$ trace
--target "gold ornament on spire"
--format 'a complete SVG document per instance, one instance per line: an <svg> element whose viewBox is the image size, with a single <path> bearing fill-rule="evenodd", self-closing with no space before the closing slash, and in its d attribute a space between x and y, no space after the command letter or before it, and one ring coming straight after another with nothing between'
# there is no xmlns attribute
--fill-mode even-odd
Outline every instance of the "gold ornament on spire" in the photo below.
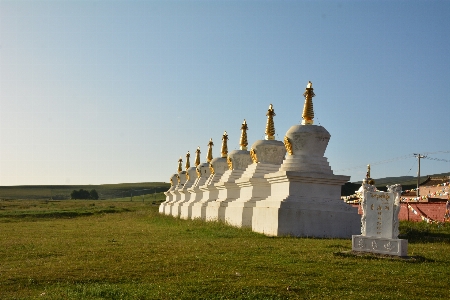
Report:
<svg viewBox="0 0 450 300"><path fill-rule="evenodd" d="M365 182L371 185L374 185L375 183L375 179L374 181L371 177L371 169L370 165L371 164L367 165L367 169L366 176L365 180L363 180L363 182L366 181Z"/></svg>
<svg viewBox="0 0 450 300"><path fill-rule="evenodd" d="M186 159L185 170L187 171L190 167L190 155L189 150L186 155Z"/></svg>
<svg viewBox="0 0 450 300"><path fill-rule="evenodd" d="M313 82L309 81L306 88L305 93L302 95L305 97L305 101L302 116L303 119L302 124L305 125L312 125L313 123L314 114L312 98L313 97L315 96L314 91L313 93L312 83Z"/></svg>
<svg viewBox="0 0 450 300"><path fill-rule="evenodd" d="M208 149L207 156L206 158L208 163L213 159L212 150L212 146L214 145L211 137L210 140L208 144Z"/></svg>
<svg viewBox="0 0 450 300"><path fill-rule="evenodd" d="M182 159L180 156L180 159L178 161L178 173L181 173L182 171Z"/></svg>
<svg viewBox="0 0 450 300"><path fill-rule="evenodd" d="M272 103L271 105L270 103L268 111L266 115L267 117L268 115L267 121L265 135L266 133L265 139L268 140L273 140L275 139L274 134L275 136L275 131L273 117L276 115L274 111Z"/></svg>
<svg viewBox="0 0 450 300"><path fill-rule="evenodd" d="M289 155L293 155L293 152L292 145L289 138L286 135L284 138L284 143L286 150Z"/></svg>
<svg viewBox="0 0 450 300"><path fill-rule="evenodd" d="M245 118L244 120L241 127L240 147L241 150L247 150L248 141L247 140L247 133L248 127Z"/></svg>
<svg viewBox="0 0 450 300"><path fill-rule="evenodd" d="M228 139L228 136L226 131L225 131L222 137L222 147L221 152L222 158L226 158L228 153L227 143Z"/></svg>
<svg viewBox="0 0 450 300"><path fill-rule="evenodd" d="M198 167L196 166L200 165L200 157L201 151L200 153L200 148L199 145L196 151L195 166Z"/></svg>

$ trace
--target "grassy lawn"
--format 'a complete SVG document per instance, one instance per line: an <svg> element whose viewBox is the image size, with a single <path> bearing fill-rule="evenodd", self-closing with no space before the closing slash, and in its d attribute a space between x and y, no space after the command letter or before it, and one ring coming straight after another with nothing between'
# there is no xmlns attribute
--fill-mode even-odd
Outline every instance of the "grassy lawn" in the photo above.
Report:
<svg viewBox="0 0 450 300"><path fill-rule="evenodd" d="M131 202L129 198L112 200L54 201L4 200L0 202L0 299L324 299L439 299L448 298L448 281L450 277L450 224L440 226L421 223L401 223L401 234L409 240L409 255L415 258L410 260L390 259L371 256L354 256L340 253L351 249L350 239L272 238L243 229L232 228L221 223L208 223L195 220L187 221L159 215L157 204L153 196Z"/></svg>

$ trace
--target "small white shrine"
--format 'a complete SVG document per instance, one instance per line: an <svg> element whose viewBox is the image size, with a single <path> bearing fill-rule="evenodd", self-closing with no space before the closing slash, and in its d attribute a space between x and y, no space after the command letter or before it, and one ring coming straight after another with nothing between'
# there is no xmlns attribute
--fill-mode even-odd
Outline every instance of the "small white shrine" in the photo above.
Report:
<svg viewBox="0 0 450 300"><path fill-rule="evenodd" d="M368 252L398 256L407 256L408 241L404 239L398 239L399 229L399 221L398 216L401 205L400 200L402 186L397 184L387 187L389 191L385 192L376 191L376 188L365 180L362 185L359 191L362 197L361 205L363 212L361 223L361 234L352 236L352 251Z"/></svg>

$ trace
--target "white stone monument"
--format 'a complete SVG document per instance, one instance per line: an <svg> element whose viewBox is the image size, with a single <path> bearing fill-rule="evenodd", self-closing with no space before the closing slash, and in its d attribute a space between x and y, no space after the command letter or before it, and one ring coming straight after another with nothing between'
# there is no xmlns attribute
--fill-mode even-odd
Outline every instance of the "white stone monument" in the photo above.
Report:
<svg viewBox="0 0 450 300"><path fill-rule="evenodd" d="M286 152L283 142L274 139L275 131L273 119L275 112L271 103L267 113L266 135L265 140L258 140L252 146L250 153L253 163L247 167L240 178L235 181L240 190L239 198L229 203L225 211L225 221L231 225L238 227L252 227L252 221L253 209L258 201L267 198L270 194L270 186L264 175L277 171L285 156Z"/></svg>
<svg viewBox="0 0 450 300"><path fill-rule="evenodd" d="M173 202L174 196L175 196L173 192L176 188L178 183L178 174L174 173L170 178L171 187L170 187L168 191L164 192L164 193L166 196L166 200L160 204L159 209L159 213L164 214L165 214L166 205L169 203Z"/></svg>
<svg viewBox="0 0 450 300"><path fill-rule="evenodd" d="M219 181L215 185L218 190L218 196L216 200L209 202L206 208L206 220L211 221L217 221L215 220L225 221L225 210L229 203L239 198L240 193L240 189L235 181L240 178L245 170L252 162L250 153L247 149L248 142L247 139L247 133L248 127L245 119L241 126L240 149L238 150L234 150L229 153L227 159L228 169L222 176Z"/></svg>
<svg viewBox="0 0 450 300"><path fill-rule="evenodd" d="M312 101L314 94L311 82L309 82L304 94L305 100L302 125L293 125L287 132L284 141L288 155L278 170L263 177L270 185L270 196L258 202L253 210L252 223L252 230L272 236L283 236L287 235L298 236L342 238L349 238L360 230L360 217L356 209L344 203L340 199L342 185L349 180L350 176L334 175L324 154L330 138L328 131L322 126L313 125L313 119L314 115Z"/></svg>
<svg viewBox="0 0 450 300"><path fill-rule="evenodd" d="M399 229L398 230L399 223L398 214L400 210L401 185L396 185L388 186L388 192L384 192L376 191L375 187L369 184L364 181L360 190L362 200L361 204L363 212L361 224L361 235L352 235L352 251L368 252L398 256L407 256L407 250L408 242L404 239L398 239Z"/></svg>
<svg viewBox="0 0 450 300"><path fill-rule="evenodd" d="M181 212L180 209L180 205L185 202L189 201L191 195L188 191L189 188L194 184L197 177L196 172L196 167L191 167L190 164L190 155L189 150L186 155L185 174L186 180L184 184L178 191L180 194L179 200L177 196L177 200L173 202L171 212L172 216L177 217L179 217ZM196 150L199 151L199 149Z"/></svg>
<svg viewBox="0 0 450 300"><path fill-rule="evenodd" d="M193 219L198 218L206 220L206 209L209 202L215 201L218 197L219 191L215 185L221 178L223 174L228 168L227 159L228 149L227 145L228 137L226 130L222 137L221 157L214 158L210 160L210 166L211 174L206 183L199 188L203 191L203 195L201 200L193 204L191 218ZM212 152L211 155L212 158Z"/></svg>
<svg viewBox="0 0 450 300"><path fill-rule="evenodd" d="M181 195L180 191L184 185L186 181L186 172L182 170L182 159L181 156L178 162L178 173L176 177L177 183L175 187L172 192L173 196L171 201L167 202L164 208L164 214L169 215L173 214L172 213L172 209L174 204L175 203L181 199Z"/></svg>
<svg viewBox="0 0 450 300"><path fill-rule="evenodd" d="M197 202L201 200L203 196L203 191L199 188L204 185L209 178L211 174L209 163L212 159L212 147L213 143L211 139L208 145L209 147L207 157L208 162L204 163L200 163L196 168L197 178L193 185L187 190L190 194L189 200L181 204L180 209L180 218L185 219L190 219L192 216L192 206ZM198 155L201 153L198 151Z"/></svg>

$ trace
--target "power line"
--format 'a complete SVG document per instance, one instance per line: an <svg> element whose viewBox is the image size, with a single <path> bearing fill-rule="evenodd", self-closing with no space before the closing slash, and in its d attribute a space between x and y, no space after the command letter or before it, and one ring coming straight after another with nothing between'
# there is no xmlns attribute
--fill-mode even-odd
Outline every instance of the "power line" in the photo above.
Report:
<svg viewBox="0 0 450 300"><path fill-rule="evenodd" d="M413 154L408 154L410 155L406 155L385 160L376 162L371 162L367 163L371 165L379 165L393 162L401 160L415 157L415 155ZM335 170L338 171L345 171L357 169L366 168L366 163L365 165L361 165L353 167L343 169ZM435 154L440 153L450 153L450 150L442 150L444 151L430 152L424 152L423 155ZM426 157L426 159L429 159L439 161L450 162L450 160L440 159L438 159Z"/></svg>

